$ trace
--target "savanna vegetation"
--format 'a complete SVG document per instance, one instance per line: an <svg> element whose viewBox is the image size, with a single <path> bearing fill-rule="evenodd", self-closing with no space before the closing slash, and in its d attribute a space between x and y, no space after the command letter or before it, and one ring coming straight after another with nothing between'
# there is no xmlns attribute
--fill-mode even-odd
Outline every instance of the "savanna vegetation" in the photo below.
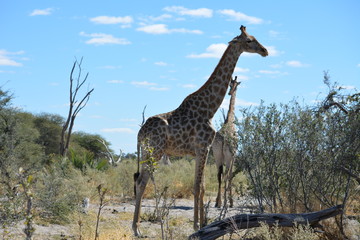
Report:
<svg viewBox="0 0 360 240"><path fill-rule="evenodd" d="M344 214L324 222L322 232L316 232L308 226L299 226L289 229L273 228L263 225L258 229L235 231L234 239L244 238L249 239L355 239L360 236L360 187L360 93L348 93L337 84L330 81L329 75L325 72L324 81L330 92L322 102L312 106L303 105L295 100L287 104L262 104L256 107L246 108L237 113L238 141L238 150L234 170L237 174L234 178L235 199L252 206L252 212L268 212L287 213L316 211L339 204L344 204ZM115 154L110 148L110 143L100 136L83 132L72 132L65 155L60 145L63 128L67 120L61 116L47 113L37 115L15 108L12 104L12 93L0 88L0 227L0 239L16 239L19 234L11 231L12 227L20 223L24 232L19 239L30 239L36 228L34 224L42 225L55 224L72 225L72 232L54 239L132 239L130 225L122 222L132 220L132 215L128 213L119 213L116 219L101 219L101 211L106 204L114 204L124 201L130 201L133 197L133 175L136 171L135 154ZM171 219L166 211L171 205L171 198L192 198L194 163L190 158L171 159L172 166L156 165L153 180L147 187L145 198L154 198L160 207L157 213L143 213L142 219L149 221L160 221L165 227L155 238L162 239L184 239L189 233L181 233L182 225L191 223L183 219ZM217 190L216 169L210 155L206 175L206 192L208 200L213 200ZM96 205L96 211L85 213L81 203L87 198Z"/></svg>

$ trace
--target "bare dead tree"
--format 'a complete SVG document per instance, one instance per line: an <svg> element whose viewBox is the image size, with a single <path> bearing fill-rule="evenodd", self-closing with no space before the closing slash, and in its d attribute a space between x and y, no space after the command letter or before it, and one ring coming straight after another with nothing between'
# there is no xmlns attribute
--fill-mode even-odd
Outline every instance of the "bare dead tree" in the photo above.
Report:
<svg viewBox="0 0 360 240"><path fill-rule="evenodd" d="M81 81L82 69L81 65L82 63L82 57L80 61L75 60L71 70L70 77L70 84L69 109L67 118L63 126L61 134L60 151L61 156L65 156L68 150L69 145L73 127L77 115L86 105L94 88L88 91L83 98L79 102L78 98L78 94L80 90L84 84L87 80L89 72L85 76ZM78 68L77 74L75 74L75 69Z"/></svg>
<svg viewBox="0 0 360 240"><path fill-rule="evenodd" d="M105 148L106 150L105 155L106 155L108 159L110 164L115 167L119 163L120 163L122 159L122 155L123 153L121 149L120 148L120 153L118 157L115 156L109 148L105 141L106 140L101 139L97 139Z"/></svg>

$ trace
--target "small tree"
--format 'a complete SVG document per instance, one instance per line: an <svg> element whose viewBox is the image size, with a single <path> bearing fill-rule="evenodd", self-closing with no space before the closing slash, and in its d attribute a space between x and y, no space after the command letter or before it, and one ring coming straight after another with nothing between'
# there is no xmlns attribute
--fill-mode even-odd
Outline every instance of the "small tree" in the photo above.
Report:
<svg viewBox="0 0 360 240"><path fill-rule="evenodd" d="M86 81L88 77L88 72L85 76L81 81L82 68L81 66L82 62L82 58L79 63L76 59L73 65L70 75L70 88L69 109L67 118L63 126L61 134L60 151L61 156L65 156L68 150L72 131L74 123L78 113L85 107L89 99L92 92L93 92L94 88L88 91L83 98L79 102L77 96L80 90ZM78 68L77 74L75 77L75 69Z"/></svg>

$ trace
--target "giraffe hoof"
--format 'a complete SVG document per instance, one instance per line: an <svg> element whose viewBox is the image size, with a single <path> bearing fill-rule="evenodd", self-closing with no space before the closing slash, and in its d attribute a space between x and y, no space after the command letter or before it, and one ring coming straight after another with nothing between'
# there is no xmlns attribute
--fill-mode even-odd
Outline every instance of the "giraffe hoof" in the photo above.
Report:
<svg viewBox="0 0 360 240"><path fill-rule="evenodd" d="M134 236L138 238L141 238L141 234L137 226L133 226L133 228Z"/></svg>
<svg viewBox="0 0 360 240"><path fill-rule="evenodd" d="M194 229L194 231L198 231L200 228L200 227L199 223L194 223L194 227L193 225Z"/></svg>

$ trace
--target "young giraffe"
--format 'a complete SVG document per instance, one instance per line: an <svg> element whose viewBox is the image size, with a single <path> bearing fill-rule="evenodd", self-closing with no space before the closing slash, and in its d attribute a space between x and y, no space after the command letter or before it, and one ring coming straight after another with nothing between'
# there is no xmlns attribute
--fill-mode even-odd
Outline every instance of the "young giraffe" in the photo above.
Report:
<svg viewBox="0 0 360 240"><path fill-rule="evenodd" d="M232 169L235 158L235 152L237 148L237 137L235 125L235 107L236 91L238 86L241 82L237 82L236 76L235 79L230 81L230 89L228 94L231 96L227 115L223 125L221 129L216 133L214 141L212 145L212 149L216 164L217 168L218 188L218 192L216 200L215 207L221 207L222 203L221 198L221 193L222 177L224 181L224 190L225 188L224 197L226 202L227 191L229 190L230 203L230 207L233 207L232 194L231 184L232 176ZM224 165L226 169L224 174Z"/></svg>
<svg viewBox="0 0 360 240"><path fill-rule="evenodd" d="M240 26L241 34L233 39L229 44L214 71L208 80L200 89L186 97L178 108L170 112L153 116L148 119L138 132L138 163L142 159L143 164L140 173L139 171L134 175L136 199L132 228L136 236L140 236L139 227L139 223L141 207L141 203L145 188L150 177L147 159L151 158L158 162L164 154L171 156L183 156L188 155L196 157L194 192L194 229L199 230L199 217L201 228L204 223L204 205L203 201L204 193L204 169L212 142L215 136L215 131L212 125L212 119L222 102L227 91L232 75L240 54L244 52L257 53L264 57L268 55L267 50L252 36L248 35L244 26ZM151 157L149 152L145 149L151 149Z"/></svg>

